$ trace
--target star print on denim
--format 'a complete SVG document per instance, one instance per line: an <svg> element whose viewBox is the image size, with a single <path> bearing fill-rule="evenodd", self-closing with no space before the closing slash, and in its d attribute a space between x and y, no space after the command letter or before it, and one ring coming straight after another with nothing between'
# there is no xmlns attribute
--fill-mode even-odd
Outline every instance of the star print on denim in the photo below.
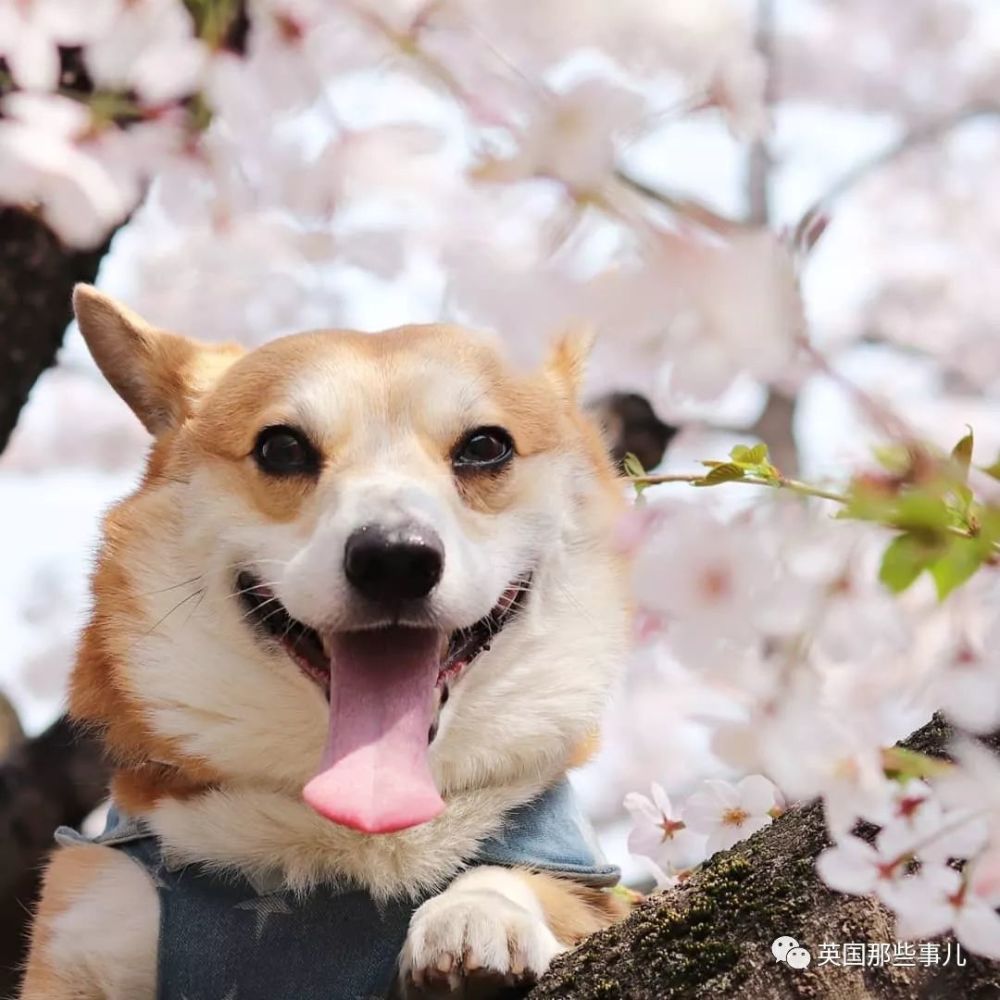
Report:
<svg viewBox="0 0 1000 1000"><path fill-rule="evenodd" d="M239 910L252 911L256 916L256 940L261 940L269 918L275 915L290 915L293 911L283 897L277 894L256 898L237 903L234 908Z"/></svg>
<svg viewBox="0 0 1000 1000"><path fill-rule="evenodd" d="M399 955L412 913L428 896L375 899L364 888L350 884L322 883L299 896L280 888L279 872L249 879L234 871L216 871L202 864L175 864L153 833L138 820L112 812L107 830L93 841L122 851L154 876L160 907L160 923L157 997L161 1000L273 1000L278 996L307 1000L358 1000L387 996L392 988ZM545 871L595 887L615 884L619 871L606 863L594 847L565 780L503 817L501 828L469 858L456 858L456 864L513 866ZM60 843L88 842L77 833L62 831Z"/></svg>

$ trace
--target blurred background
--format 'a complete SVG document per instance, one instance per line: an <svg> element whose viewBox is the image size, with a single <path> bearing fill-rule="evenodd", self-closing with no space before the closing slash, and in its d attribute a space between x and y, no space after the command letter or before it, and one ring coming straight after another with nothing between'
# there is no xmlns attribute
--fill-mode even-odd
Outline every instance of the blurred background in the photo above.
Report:
<svg viewBox="0 0 1000 1000"><path fill-rule="evenodd" d="M107 119L116 135L70 141L114 177L128 164L136 191L128 221L77 234L49 205L47 221L68 243L86 247L114 231L97 283L157 324L208 340L260 341L302 328L346 326L372 331L401 323L449 319L499 332L520 364L536 361L550 335L569 323L590 323L600 334L586 394L619 439L629 413L629 444L662 470L690 471L741 441L766 439L781 470L822 481L864 464L881 432L866 401L883 401L929 439L949 447L972 421L984 453L1000 450L1000 198L1000 6L993 0L643 0L539 3L261 3L249 35L211 50L197 80L214 115L195 148L167 132L170 115ZM147 443L143 430L101 379L72 326L54 365L38 380L0 459L3 553L0 569L0 687L30 737L59 717L76 636L87 609L87 579L102 512L135 484ZM709 750L705 719L725 710L724 695L677 661L637 659L609 717L603 751L578 780L612 856L637 880L646 874L625 852L622 796L655 780L677 793L726 768ZM0 124L0 201L12 202L42 142L52 138L35 109L6 102ZM0 93L20 93L13 22L0 19ZM733 498L664 486L679 499L730 505ZM640 395L655 411L623 410L615 392ZM129 92L158 107L175 96L148 97L133 80Z"/></svg>

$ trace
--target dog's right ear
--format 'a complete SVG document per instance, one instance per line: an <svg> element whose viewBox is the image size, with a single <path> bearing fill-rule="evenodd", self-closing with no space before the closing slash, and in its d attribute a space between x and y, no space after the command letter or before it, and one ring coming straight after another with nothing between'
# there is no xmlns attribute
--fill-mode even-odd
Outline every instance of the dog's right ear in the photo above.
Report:
<svg viewBox="0 0 1000 1000"><path fill-rule="evenodd" d="M152 326L127 307L87 284L77 284L73 294L74 311L80 330L96 363L106 379L152 434L158 435L181 424L191 413L198 398L241 353L242 349L234 345L208 345Z"/></svg>

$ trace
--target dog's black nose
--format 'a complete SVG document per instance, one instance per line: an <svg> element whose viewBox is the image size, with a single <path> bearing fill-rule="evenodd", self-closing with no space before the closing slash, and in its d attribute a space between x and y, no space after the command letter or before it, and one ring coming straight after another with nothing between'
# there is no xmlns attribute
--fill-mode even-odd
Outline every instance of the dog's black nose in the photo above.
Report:
<svg viewBox="0 0 1000 1000"><path fill-rule="evenodd" d="M355 530L349 537L345 546L344 565L347 578L360 593L371 600L381 602L393 602L423 598L431 592L442 576L444 561L443 545L437 534L428 528L416 525L388 529L375 525L367 525Z"/></svg>

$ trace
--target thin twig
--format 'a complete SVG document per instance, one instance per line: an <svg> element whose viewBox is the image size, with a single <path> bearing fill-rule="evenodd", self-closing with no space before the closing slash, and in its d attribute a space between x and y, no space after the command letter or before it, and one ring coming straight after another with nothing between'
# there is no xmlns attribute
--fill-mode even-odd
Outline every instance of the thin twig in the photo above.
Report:
<svg viewBox="0 0 1000 1000"><path fill-rule="evenodd" d="M800 481L783 477L775 479L766 479L747 475L724 481L787 490L796 494L834 501L843 504L849 503L851 498L846 494L825 490ZM708 483L704 474L664 474L662 475L630 476L625 478L634 485L649 486L670 483L686 483L694 485L723 485Z"/></svg>
<svg viewBox="0 0 1000 1000"><path fill-rule="evenodd" d="M963 108L944 117L915 127L902 136L898 141L851 168L836 181L803 213L795 229L795 240L796 244L818 216L825 212L830 203L840 198L875 171L900 158L912 150L940 139L968 123L979 118L1000 117L1000 106L993 104L975 104Z"/></svg>
<svg viewBox="0 0 1000 1000"><path fill-rule="evenodd" d="M704 487L725 485L730 483L767 487L773 489L784 490L798 495L827 500L846 506L851 503L852 498L847 494L823 489L801 481L780 476L770 479L746 475L716 483L710 482L705 475L695 473L691 474L673 474L626 476L625 480L636 486L651 486L672 483L683 483ZM940 529L948 534L965 539L974 539L979 537L976 532L953 525L945 525ZM901 526L885 522L884 527L897 528ZM993 548L1000 553L1000 543L994 543Z"/></svg>

